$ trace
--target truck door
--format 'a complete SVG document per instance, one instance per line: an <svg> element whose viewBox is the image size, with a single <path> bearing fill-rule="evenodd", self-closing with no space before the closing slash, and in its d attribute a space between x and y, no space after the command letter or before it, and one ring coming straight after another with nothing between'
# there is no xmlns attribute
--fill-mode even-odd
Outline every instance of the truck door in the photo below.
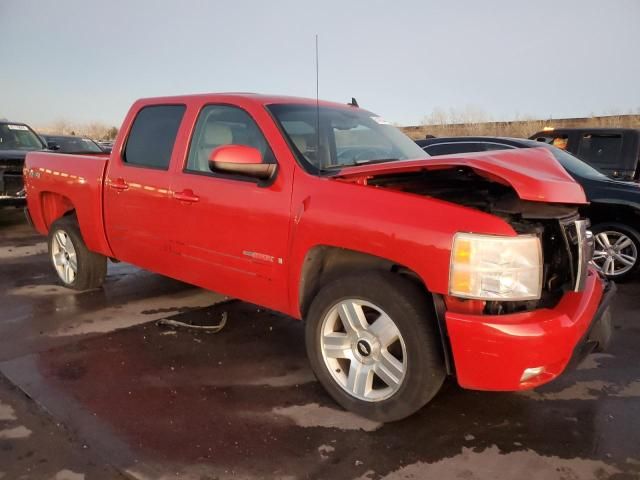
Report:
<svg viewBox="0 0 640 480"><path fill-rule="evenodd" d="M170 228L169 213L172 203L169 168L176 136L186 107L182 105L150 105L140 109L135 116L125 143L120 147L120 151L112 154L105 179L104 200L105 227L110 247L117 258L160 273L169 273L168 234Z"/></svg>
<svg viewBox="0 0 640 480"><path fill-rule="evenodd" d="M287 301L286 260L289 227L292 174L281 169L273 180L264 185L249 177L212 172L208 162L211 151L219 146L237 144L255 147L261 152L265 163L275 163L276 159L264 135L250 114L239 107L227 105L205 105L198 115L184 166L175 172L171 188L174 193L172 220L172 250L181 266L174 276L190 283L276 309L284 309Z"/></svg>

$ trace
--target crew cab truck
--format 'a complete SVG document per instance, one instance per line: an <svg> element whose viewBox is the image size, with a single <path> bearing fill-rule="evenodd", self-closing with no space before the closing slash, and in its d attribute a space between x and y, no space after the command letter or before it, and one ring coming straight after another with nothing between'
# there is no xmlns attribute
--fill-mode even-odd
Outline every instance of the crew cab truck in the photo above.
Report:
<svg viewBox="0 0 640 480"><path fill-rule="evenodd" d="M513 391L532 388L556 378L573 360L606 343L610 333L609 301L614 289L588 264L593 246L586 222L576 212L586 201L582 190L548 152L531 149L425 159L421 148L382 118L355 106L295 98L244 94L208 94L138 100L127 114L109 159L50 153L29 153L25 170L29 214L36 229L48 237L51 262L64 286L82 290L101 286L109 259L116 259L305 320L305 340L310 363L319 381L342 407L377 421L395 421L416 412L439 391L447 375L453 375L461 386L471 389Z"/></svg>

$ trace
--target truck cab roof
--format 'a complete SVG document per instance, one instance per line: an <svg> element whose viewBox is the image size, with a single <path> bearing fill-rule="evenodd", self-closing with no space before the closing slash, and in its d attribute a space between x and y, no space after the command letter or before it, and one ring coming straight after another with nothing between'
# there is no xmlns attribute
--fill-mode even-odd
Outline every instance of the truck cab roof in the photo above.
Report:
<svg viewBox="0 0 640 480"><path fill-rule="evenodd" d="M216 92L214 93L205 93L171 96L141 98L134 104L146 104L151 105L184 102L190 100L198 101L205 100L206 102L235 101L266 105L279 104L317 105L331 107L339 107L347 109L360 107L347 103L334 102L323 100L318 100L309 98L283 95L264 94L248 92Z"/></svg>

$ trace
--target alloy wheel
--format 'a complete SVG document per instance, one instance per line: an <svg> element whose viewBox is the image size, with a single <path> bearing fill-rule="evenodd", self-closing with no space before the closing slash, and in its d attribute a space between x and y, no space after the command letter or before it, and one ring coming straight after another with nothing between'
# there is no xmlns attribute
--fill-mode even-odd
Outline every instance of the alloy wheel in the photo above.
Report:
<svg viewBox="0 0 640 480"><path fill-rule="evenodd" d="M623 233L611 230L596 233L595 240L596 247L594 251L593 262L598 269L607 276L612 277L618 276L624 274L633 268L636 264L638 260L638 250L633 240Z"/></svg>
<svg viewBox="0 0 640 480"><path fill-rule="evenodd" d="M62 281L68 285L73 283L77 275L77 256L75 248L69 235L63 230L57 230L53 236L51 244L51 254L53 263L56 271Z"/></svg>
<svg viewBox="0 0 640 480"><path fill-rule="evenodd" d="M347 299L341 301L330 309L322 320L321 333L321 353L326 366L333 378L341 388L354 397L364 401L375 402L384 400L395 394L401 388L407 369L407 354L404 340L395 322L382 309L367 301L356 299Z"/></svg>

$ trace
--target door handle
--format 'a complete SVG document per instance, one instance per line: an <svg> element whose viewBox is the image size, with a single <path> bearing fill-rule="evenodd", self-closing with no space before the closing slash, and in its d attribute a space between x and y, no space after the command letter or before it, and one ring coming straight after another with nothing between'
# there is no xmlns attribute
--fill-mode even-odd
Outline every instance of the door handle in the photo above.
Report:
<svg viewBox="0 0 640 480"><path fill-rule="evenodd" d="M193 193L194 192L190 189L186 189L180 192L174 192L172 197L180 201L188 202L192 203L197 202L199 201L199 197Z"/></svg>
<svg viewBox="0 0 640 480"><path fill-rule="evenodd" d="M116 178L116 179L110 182L110 187L116 190L121 190L119 191L127 190L130 186L125 182L123 178Z"/></svg>

